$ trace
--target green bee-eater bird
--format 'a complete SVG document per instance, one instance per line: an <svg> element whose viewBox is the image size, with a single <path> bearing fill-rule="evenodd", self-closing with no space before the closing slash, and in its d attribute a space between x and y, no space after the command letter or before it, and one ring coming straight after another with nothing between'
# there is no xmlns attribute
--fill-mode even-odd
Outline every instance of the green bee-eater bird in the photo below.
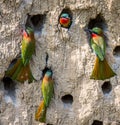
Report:
<svg viewBox="0 0 120 125"><path fill-rule="evenodd" d="M31 60L33 53L34 55L35 49L35 42L34 33L33 29L32 29L29 27L27 27L24 31L23 29L22 36L23 34L22 43L21 56L18 58L17 58L16 62L15 62L12 64L11 65L8 69L5 74L5 76L9 77L13 80L16 80L20 82L23 82L27 80L29 81L29 83L33 81L34 79L32 73L30 69L29 61Z"/></svg>
<svg viewBox="0 0 120 125"><path fill-rule="evenodd" d="M37 121L41 121L39 122L45 123L46 119L46 108L43 100L42 100L35 114L35 120Z"/></svg>
<svg viewBox="0 0 120 125"><path fill-rule="evenodd" d="M47 70L43 78L41 87L42 91L43 99L46 107L48 107L50 103L52 96L53 98L54 90L54 79L53 81L52 77L53 73L52 72L49 68L48 72Z"/></svg>
<svg viewBox="0 0 120 125"><path fill-rule="evenodd" d="M103 32L101 28L96 27L95 26L92 30L88 29L89 32L91 37L90 44L91 48L92 48L96 55L96 61L94 67L94 68L90 77L92 79L99 80L103 80L108 79L116 75L110 67L105 58L106 48L106 43L105 41Z"/></svg>
<svg viewBox="0 0 120 125"><path fill-rule="evenodd" d="M72 18L70 14L66 13L62 13L59 18L59 22L61 26L61 27L69 29L72 23Z"/></svg>
<svg viewBox="0 0 120 125"><path fill-rule="evenodd" d="M54 93L54 82L52 78L52 74L53 74L51 70L49 68L44 75L42 82L41 88L42 90L43 99L40 104L38 108L36 113L35 114L35 120L42 122L44 122L45 124L46 120L46 112L52 98Z"/></svg>

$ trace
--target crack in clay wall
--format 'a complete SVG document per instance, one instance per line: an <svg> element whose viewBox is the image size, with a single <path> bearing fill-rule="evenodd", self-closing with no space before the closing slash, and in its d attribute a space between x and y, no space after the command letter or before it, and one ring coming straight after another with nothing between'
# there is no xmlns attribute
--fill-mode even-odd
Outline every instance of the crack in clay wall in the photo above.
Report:
<svg viewBox="0 0 120 125"><path fill-rule="evenodd" d="M55 81L55 97L53 98L47 111L47 117L46 124L49 125L114 125L120 125L120 53L120 48L119 50L120 42L120 29L119 31L120 23L120 11L119 0L80 0L40 0L15 0L11 1L5 0L1 0L0 3L0 79L1 77L0 86L0 125L43 125L35 120L34 115L37 108L39 104L42 99L41 90L41 82L42 70L44 69L46 62L45 60L46 56L46 51L49 55L48 66L51 66L53 73L53 77ZM84 27L88 27L90 20L96 19L96 18L100 13L104 19L107 26L105 29L108 39L107 58L113 70L116 72L117 76L107 80L103 81L91 80L89 78L93 68L95 57L94 53L92 53L87 41L87 37L84 31ZM29 85L27 81L23 84L16 82L11 84L9 80L6 82L2 80L7 69L12 60L20 53L21 45L21 35L20 30L22 25L31 25L30 19L34 22L38 21L38 25L34 27L35 31L36 47L36 54L32 58L31 62L31 66L33 74L37 81L30 84ZM60 14L66 7L69 8L72 13L72 24L69 30L61 28L58 24L58 19ZM62 98L66 95L70 95L66 98ZM39 16L35 20L36 16ZM71 104L71 99L73 101ZM70 101L70 103L66 102Z"/></svg>

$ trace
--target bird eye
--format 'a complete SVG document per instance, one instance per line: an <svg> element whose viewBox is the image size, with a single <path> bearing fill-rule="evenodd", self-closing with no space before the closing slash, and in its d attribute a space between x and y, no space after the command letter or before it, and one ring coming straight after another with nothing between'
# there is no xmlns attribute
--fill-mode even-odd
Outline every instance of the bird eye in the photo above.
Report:
<svg viewBox="0 0 120 125"><path fill-rule="evenodd" d="M98 35L98 33L93 31L93 33Z"/></svg>
<svg viewBox="0 0 120 125"><path fill-rule="evenodd" d="M20 30L21 34L23 33L23 29Z"/></svg>

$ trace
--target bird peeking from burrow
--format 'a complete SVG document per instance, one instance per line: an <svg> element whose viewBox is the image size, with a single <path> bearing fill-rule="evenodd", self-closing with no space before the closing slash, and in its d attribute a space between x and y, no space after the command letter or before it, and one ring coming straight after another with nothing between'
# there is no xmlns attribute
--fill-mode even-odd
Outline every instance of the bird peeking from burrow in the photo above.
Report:
<svg viewBox="0 0 120 125"><path fill-rule="evenodd" d="M59 17L58 21L61 27L68 29L69 29L72 23L72 16L68 13L61 13Z"/></svg>

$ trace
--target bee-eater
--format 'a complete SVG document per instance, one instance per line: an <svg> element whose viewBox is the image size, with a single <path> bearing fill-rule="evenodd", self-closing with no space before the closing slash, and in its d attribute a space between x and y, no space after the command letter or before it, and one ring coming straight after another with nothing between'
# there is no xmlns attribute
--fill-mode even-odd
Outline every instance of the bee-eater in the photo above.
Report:
<svg viewBox="0 0 120 125"><path fill-rule="evenodd" d="M91 37L90 41L90 45L94 52L95 52L96 56L96 61L94 67L94 68L90 77L92 79L99 80L103 80L108 79L116 75L112 69L110 67L106 59L105 60L106 50L106 42L104 38L104 34L102 29L97 27L94 27L92 30L88 29L89 32Z"/></svg>
<svg viewBox="0 0 120 125"><path fill-rule="evenodd" d="M53 73L49 68L44 75L43 77L42 84L41 86L43 99L40 104L38 108L36 113L35 114L35 118L37 121L44 122L45 124L46 120L46 114L47 108L48 108L54 93L54 82L52 78L52 75Z"/></svg>
<svg viewBox="0 0 120 125"><path fill-rule="evenodd" d="M59 22L61 26L61 27L69 29L72 23L72 16L71 18L70 14L66 13L62 13L59 18Z"/></svg>
<svg viewBox="0 0 120 125"><path fill-rule="evenodd" d="M5 74L5 76L9 77L13 80L16 80L20 82L23 82L27 80L29 81L29 83L33 81L34 79L32 73L30 69L30 67L29 63L31 59L33 54L34 54L35 50L35 42L34 33L33 29L32 29L29 27L27 27L24 31L23 29L22 36L23 36L22 39L22 44L21 55L18 59L17 57L16 63L15 61L13 65L12 63L11 65L8 69Z"/></svg>
<svg viewBox="0 0 120 125"><path fill-rule="evenodd" d="M46 107L48 107L53 96L54 92L54 82L52 78L53 73L52 72L49 68L48 72L47 70L43 78L41 87L42 91L43 99Z"/></svg>

